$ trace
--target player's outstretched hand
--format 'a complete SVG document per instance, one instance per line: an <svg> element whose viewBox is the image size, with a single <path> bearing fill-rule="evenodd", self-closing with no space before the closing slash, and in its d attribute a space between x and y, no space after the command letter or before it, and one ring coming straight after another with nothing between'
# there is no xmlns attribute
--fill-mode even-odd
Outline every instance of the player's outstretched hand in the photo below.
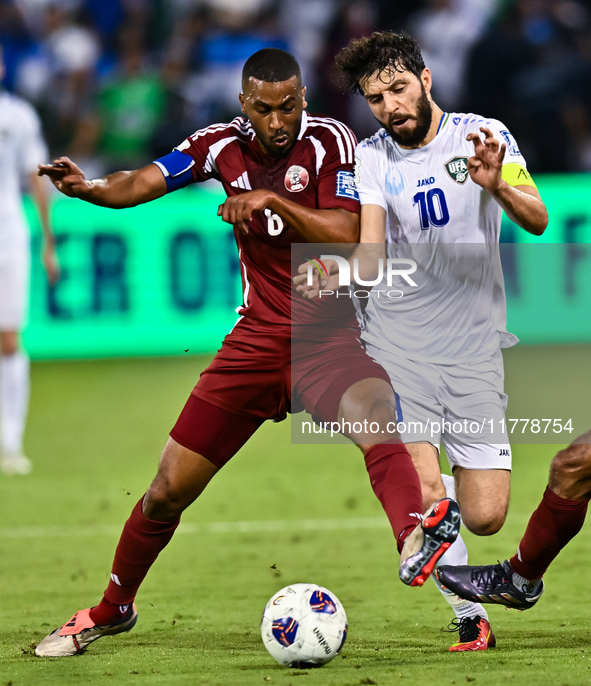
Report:
<svg viewBox="0 0 591 686"><path fill-rule="evenodd" d="M92 186L91 182L85 179L84 173L80 169L80 168L67 157L61 157L53 161L54 164L38 165L39 170L38 173L39 176L47 175L55 187L64 194L70 197L83 197Z"/></svg>
<svg viewBox="0 0 591 686"><path fill-rule="evenodd" d="M249 225L253 212L258 211L263 211L269 207L273 193L264 189L260 189L227 198L225 202L219 206L217 214L222 217L223 221L231 224L244 234L248 234L249 230Z"/></svg>
<svg viewBox="0 0 591 686"><path fill-rule="evenodd" d="M50 285L55 285L58 281L61 275L61 270L55 247L53 243L45 243L43 248L41 257L48 281Z"/></svg>
<svg viewBox="0 0 591 686"><path fill-rule="evenodd" d="M323 260L322 266L328 270L329 276L327 277L324 271L321 275L315 262L309 261L300 265L298 269L298 275L293 278L293 282L296 287L296 291L305 299L312 299L318 297L321 289L333 290L337 291L339 287L338 270L338 264L333 260ZM310 264L314 267L311 272L312 278L312 283L308 285L308 276Z"/></svg>
<svg viewBox="0 0 591 686"><path fill-rule="evenodd" d="M491 130L486 127L481 127L480 130L484 135L484 143L478 133L470 133L466 139L474 144L474 156L470 157L468 161L468 171L473 181L492 194L499 190L502 184L502 165L506 150L506 144L500 145L499 141L495 139Z"/></svg>

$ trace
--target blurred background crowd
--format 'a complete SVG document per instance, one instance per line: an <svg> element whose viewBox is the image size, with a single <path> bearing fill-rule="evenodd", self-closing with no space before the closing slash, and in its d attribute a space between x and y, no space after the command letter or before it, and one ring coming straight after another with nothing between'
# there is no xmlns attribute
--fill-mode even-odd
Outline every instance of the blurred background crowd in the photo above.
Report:
<svg viewBox="0 0 591 686"><path fill-rule="evenodd" d="M473 112L502 120L516 137L533 172L591 171L591 0L15 0L0 0L0 40L6 65L5 88L26 98L38 108L52 154L68 154L84 165L90 176L121 168L136 168L169 151L195 129L239 115L238 96L242 64L249 55L263 47L281 47L294 53L302 65L311 111L322 112L346 121L362 138L378 128L362 100L342 92L333 57L350 39L379 30L406 30L418 39L434 78L434 97L443 110Z"/></svg>

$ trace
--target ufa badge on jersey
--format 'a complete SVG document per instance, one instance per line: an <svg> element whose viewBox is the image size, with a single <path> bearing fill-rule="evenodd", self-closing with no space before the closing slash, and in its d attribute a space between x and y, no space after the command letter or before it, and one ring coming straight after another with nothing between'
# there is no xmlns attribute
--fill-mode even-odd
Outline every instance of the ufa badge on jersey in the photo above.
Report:
<svg viewBox="0 0 591 686"><path fill-rule="evenodd" d="M306 169L298 165L293 165L286 171L285 182L285 186L288 191L293 192L298 192L303 190L307 187L309 180L309 175Z"/></svg>
<svg viewBox="0 0 591 686"><path fill-rule="evenodd" d="M464 184L468 177L468 158L464 157L455 157L446 163L445 167L450 177L456 182L460 184Z"/></svg>

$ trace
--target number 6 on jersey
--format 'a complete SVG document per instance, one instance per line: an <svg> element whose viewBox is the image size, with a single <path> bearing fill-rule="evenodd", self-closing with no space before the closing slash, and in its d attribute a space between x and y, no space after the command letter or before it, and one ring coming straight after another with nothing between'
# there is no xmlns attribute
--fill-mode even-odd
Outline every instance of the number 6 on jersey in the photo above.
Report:
<svg viewBox="0 0 591 686"><path fill-rule="evenodd" d="M267 218L267 222L268 234L272 236L280 235L283 230L284 226L283 220L277 214L273 214L270 209L264 209L264 213Z"/></svg>

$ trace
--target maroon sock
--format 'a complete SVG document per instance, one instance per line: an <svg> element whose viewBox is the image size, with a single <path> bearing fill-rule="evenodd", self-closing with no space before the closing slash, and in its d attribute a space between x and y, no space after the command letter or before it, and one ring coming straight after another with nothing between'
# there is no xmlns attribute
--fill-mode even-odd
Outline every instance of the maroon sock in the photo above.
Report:
<svg viewBox="0 0 591 686"><path fill-rule="evenodd" d="M386 443L371 447L365 455L366 466L374 492L384 508L395 535L399 552L407 536L417 526L422 508L422 494L420 480L407 449L404 444L390 444Z"/></svg>
<svg viewBox="0 0 591 686"><path fill-rule="evenodd" d="M170 522L159 522L147 519L142 512L143 497L136 505L125 525L117 547L111 573L111 578L102 600L90 613L91 619L97 624L108 624L120 619L134 599L139 587L153 563L171 539L181 519Z"/></svg>
<svg viewBox="0 0 591 686"><path fill-rule="evenodd" d="M588 500L567 500L557 495L547 487L540 505L530 518L526 531L519 545L518 552L509 562L516 573L529 580L535 580L541 578L551 563L565 546L580 530L584 523L588 504Z"/></svg>

